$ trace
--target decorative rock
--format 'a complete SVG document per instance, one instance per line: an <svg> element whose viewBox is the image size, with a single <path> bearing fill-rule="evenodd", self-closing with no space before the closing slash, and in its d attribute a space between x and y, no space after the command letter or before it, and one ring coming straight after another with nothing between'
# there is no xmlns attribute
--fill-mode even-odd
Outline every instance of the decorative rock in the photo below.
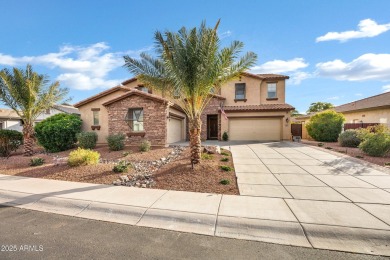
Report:
<svg viewBox="0 0 390 260"><path fill-rule="evenodd" d="M120 179L124 182L128 182L129 180L128 176L126 175L122 175L124 176L120 176Z"/></svg>
<svg viewBox="0 0 390 260"><path fill-rule="evenodd" d="M146 184L142 184L141 186L142 188L146 188L148 186Z"/></svg>

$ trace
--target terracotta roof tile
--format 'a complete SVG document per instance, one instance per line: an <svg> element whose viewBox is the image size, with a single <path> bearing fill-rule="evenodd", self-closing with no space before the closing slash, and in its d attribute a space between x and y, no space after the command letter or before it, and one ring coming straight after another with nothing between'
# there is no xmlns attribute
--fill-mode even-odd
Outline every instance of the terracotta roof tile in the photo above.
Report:
<svg viewBox="0 0 390 260"><path fill-rule="evenodd" d="M333 109L337 112L345 112L373 108L377 108L381 107L390 106L390 92L385 93L373 96L359 100L345 104L336 107Z"/></svg>
<svg viewBox="0 0 390 260"><path fill-rule="evenodd" d="M159 96L134 89L129 90L131 91L125 93L118 97L112 99L102 104L102 105L106 106L123 99L129 97L133 95L137 95L145 97L151 99L161 102L169 102L168 100Z"/></svg>
<svg viewBox="0 0 390 260"><path fill-rule="evenodd" d="M261 105L257 105L237 106L225 106L224 109L225 112L244 111L269 111L288 110L292 110L295 108L294 107L288 104L262 104Z"/></svg>
<svg viewBox="0 0 390 260"><path fill-rule="evenodd" d="M75 104L74 105L75 108L78 108L84 105L100 98L115 92L119 90L131 91L129 90L131 89L123 86L117 86L115 87L114 87L99 93L90 97Z"/></svg>

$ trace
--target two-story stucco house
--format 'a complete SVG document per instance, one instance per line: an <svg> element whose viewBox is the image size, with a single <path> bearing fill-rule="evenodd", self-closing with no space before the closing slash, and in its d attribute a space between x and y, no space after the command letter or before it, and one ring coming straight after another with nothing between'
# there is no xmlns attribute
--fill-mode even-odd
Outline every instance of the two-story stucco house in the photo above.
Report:
<svg viewBox="0 0 390 260"><path fill-rule="evenodd" d="M180 141L188 140L186 115L175 103L175 98L166 97L157 91L145 88L135 77L124 82L119 86L114 87L77 103L73 106L79 109L83 123L83 131L96 131L98 135L98 143L105 143L108 135L118 133L123 133L127 135L127 141L132 144L136 144L145 139L151 141L152 145L161 146ZM258 74L244 73L240 78L230 81L222 87L220 93L214 94L212 99L202 114L202 126L201 139L206 140L221 140L224 132L228 133L230 140L247 140L276 141L290 139L290 113L294 108L290 105L285 103L285 80L289 78L288 76L273 74Z"/></svg>

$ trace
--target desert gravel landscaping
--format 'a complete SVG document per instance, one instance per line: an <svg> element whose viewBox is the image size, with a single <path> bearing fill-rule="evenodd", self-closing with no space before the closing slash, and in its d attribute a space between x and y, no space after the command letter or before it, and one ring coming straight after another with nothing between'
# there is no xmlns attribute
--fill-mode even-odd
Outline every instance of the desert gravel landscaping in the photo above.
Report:
<svg viewBox="0 0 390 260"><path fill-rule="evenodd" d="M26 157L22 155L23 147L13 154L8 158L0 158L0 174L59 180L90 183L140 187L171 190L203 192L226 194L239 194L234 169L230 171L223 171L220 166L225 165L233 168L233 164L230 152L224 150L228 155L213 154L208 156L209 159L203 159L200 165L196 165L193 170L190 161L190 148L180 147L156 148L146 152L140 152L138 147L127 147L123 150L119 151L110 151L107 146L100 145L93 149L101 154L100 163L96 165L73 167L67 166L67 157L72 150L56 153L46 154L43 149L39 147L35 147L33 157ZM132 165L126 173L117 173L113 172L113 168L116 163L122 160L129 161ZM37 157L42 158L46 161L43 165L34 167L30 166L30 160ZM224 179L228 184L224 185L219 182ZM229 158L226 162L221 161L222 158Z"/></svg>

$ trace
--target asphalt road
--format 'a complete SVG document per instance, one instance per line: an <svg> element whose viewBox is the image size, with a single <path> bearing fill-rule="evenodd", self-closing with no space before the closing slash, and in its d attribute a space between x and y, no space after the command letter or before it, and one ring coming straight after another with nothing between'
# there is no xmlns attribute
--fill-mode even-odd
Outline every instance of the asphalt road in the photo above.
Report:
<svg viewBox="0 0 390 260"><path fill-rule="evenodd" d="M385 259L380 257L332 251L312 249L241 240L214 237L155 229L90 220L9 207L0 206L0 259L247 259L360 259Z"/></svg>

